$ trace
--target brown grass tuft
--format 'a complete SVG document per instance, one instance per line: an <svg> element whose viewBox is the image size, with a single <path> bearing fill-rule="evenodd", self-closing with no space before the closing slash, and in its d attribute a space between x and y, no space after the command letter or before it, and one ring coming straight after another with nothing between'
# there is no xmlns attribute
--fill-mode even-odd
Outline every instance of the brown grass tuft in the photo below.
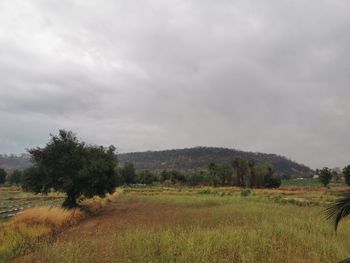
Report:
<svg viewBox="0 0 350 263"><path fill-rule="evenodd" d="M73 225L80 221L86 215L81 210L77 209L68 210L61 208L57 207L53 207L43 206L44 207L39 207L28 209L17 215L10 221L15 225L24 224L31 226L36 225L42 225L47 226L52 229L56 230L66 226Z"/></svg>
<svg viewBox="0 0 350 263"><path fill-rule="evenodd" d="M110 194L108 194L103 198L102 198L98 196L94 196L94 197L90 199L86 199L81 202L81 205L86 208L91 212L95 213L99 211L101 209L106 206L110 203L116 201L116 200L123 192L123 190L121 189L117 189L114 193Z"/></svg>

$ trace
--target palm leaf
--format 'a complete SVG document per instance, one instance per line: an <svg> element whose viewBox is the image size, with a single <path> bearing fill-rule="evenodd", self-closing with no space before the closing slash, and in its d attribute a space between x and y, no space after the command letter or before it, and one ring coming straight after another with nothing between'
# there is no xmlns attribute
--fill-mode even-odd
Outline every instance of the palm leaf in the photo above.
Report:
<svg viewBox="0 0 350 263"><path fill-rule="evenodd" d="M343 194L340 198L331 204L326 208L326 216L327 220L330 220L334 222L335 230L337 230L338 225L341 220L349 215L350 215L350 192L348 192Z"/></svg>

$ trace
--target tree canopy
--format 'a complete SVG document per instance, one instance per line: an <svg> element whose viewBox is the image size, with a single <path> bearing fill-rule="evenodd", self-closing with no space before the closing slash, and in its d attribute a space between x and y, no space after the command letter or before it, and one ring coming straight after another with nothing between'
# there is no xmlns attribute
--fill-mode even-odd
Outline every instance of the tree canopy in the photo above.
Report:
<svg viewBox="0 0 350 263"><path fill-rule="evenodd" d="M43 149L38 147L28 150L33 166L26 170L23 179L23 189L37 193L47 193L52 189L57 191L66 193L67 196L62 206L70 208L77 206L77 198L81 196L90 197L96 195L103 196L114 191L116 184L116 169L117 161L115 153L115 148L111 146L107 148L101 146L87 145L78 139L74 133L70 131L60 130L57 136L52 135L50 140Z"/></svg>
<svg viewBox="0 0 350 263"><path fill-rule="evenodd" d="M319 180L324 186L325 187L329 184L333 176L333 174L332 170L327 167L326 167L322 168L323 169L317 171L319 176Z"/></svg>
<svg viewBox="0 0 350 263"><path fill-rule="evenodd" d="M7 182L12 185L18 185L22 183L23 171L19 169L15 169L11 174L7 176Z"/></svg>

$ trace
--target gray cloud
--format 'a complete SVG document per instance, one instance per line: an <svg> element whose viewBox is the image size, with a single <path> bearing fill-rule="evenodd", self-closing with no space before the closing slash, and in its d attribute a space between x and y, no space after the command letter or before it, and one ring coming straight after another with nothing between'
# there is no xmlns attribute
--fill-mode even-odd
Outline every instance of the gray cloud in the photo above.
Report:
<svg viewBox="0 0 350 263"><path fill-rule="evenodd" d="M328 166L342 166L350 162L350 113L350 18L348 14L350 3L346 1L240 1L118 1L43 1L27 2L5 0L0 3L0 121L0 152L23 152L25 148L44 144L50 132L54 133L60 128L72 129L84 139L92 143L115 144L120 151L173 148L202 145L232 147L247 150L279 153L313 167Z"/></svg>

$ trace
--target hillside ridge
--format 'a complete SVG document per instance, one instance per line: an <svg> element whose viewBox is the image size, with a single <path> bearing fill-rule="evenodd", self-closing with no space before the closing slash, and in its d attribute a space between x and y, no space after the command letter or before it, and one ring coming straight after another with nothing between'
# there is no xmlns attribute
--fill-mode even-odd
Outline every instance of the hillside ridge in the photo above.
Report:
<svg viewBox="0 0 350 263"><path fill-rule="evenodd" d="M223 163L230 163L232 159L240 156L259 163L262 162L268 162L273 165L277 173L282 174L288 174L296 176L306 176L312 174L312 169L304 165L291 160L283 156L271 153L251 152L234 149L219 147L206 147L198 146L198 147L178 149L172 149L156 151L133 152L118 154L118 157L121 164L128 162L132 162L137 170L148 169L155 171L167 170L172 169L179 170L183 172L188 172L208 167L210 162Z"/></svg>
<svg viewBox="0 0 350 263"><path fill-rule="evenodd" d="M240 156L256 162L268 162L272 164L278 174L289 174L293 176L309 176L313 171L309 167L291 160L283 156L271 153L251 152L234 149L219 147L208 147L198 146L198 147L178 149L171 149L155 151L131 152L118 154L118 158L121 166L122 165L127 162L132 162L137 170L147 169L158 172L165 170L178 170L187 173L196 170L206 168L210 162L223 163L230 163L232 159ZM18 156L14 155L0 155L0 167L7 169L25 168L30 166L29 154L22 154Z"/></svg>

